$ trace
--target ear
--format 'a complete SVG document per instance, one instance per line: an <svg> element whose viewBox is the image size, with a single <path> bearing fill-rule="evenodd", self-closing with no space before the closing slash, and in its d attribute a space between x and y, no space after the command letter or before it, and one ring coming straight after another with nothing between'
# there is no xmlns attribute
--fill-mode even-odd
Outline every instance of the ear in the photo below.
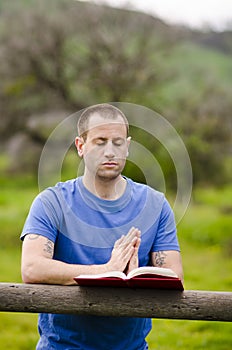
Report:
<svg viewBox="0 0 232 350"><path fill-rule="evenodd" d="M128 137L127 140L127 148L128 148L126 156L128 157L129 155L129 148L131 140L131 137Z"/></svg>
<svg viewBox="0 0 232 350"><path fill-rule="evenodd" d="M76 137L75 140L75 144L78 154L82 159L83 156L83 149L84 141L82 137Z"/></svg>

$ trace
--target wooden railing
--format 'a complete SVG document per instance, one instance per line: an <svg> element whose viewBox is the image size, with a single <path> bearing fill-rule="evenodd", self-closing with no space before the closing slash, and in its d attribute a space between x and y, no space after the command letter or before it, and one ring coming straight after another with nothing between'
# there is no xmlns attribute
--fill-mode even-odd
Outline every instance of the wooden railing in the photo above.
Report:
<svg viewBox="0 0 232 350"><path fill-rule="evenodd" d="M43 312L47 313L82 314L88 315L142 317L177 319L200 320L217 321L232 321L232 292L223 292L193 291L187 290L183 292L166 290L119 288L110 288L48 285L0 283L0 311L15 312L38 313Z"/></svg>

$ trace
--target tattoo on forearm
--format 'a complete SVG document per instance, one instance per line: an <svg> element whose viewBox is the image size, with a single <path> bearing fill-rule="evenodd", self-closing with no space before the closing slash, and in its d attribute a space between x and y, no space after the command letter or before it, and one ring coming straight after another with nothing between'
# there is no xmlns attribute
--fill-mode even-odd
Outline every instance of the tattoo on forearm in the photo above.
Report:
<svg viewBox="0 0 232 350"><path fill-rule="evenodd" d="M45 253L47 253L49 257L53 257L53 252L54 246L53 242L48 239L47 240L44 246L44 249L43 249Z"/></svg>
<svg viewBox="0 0 232 350"><path fill-rule="evenodd" d="M159 251L155 253L155 265L159 267L163 267L165 265L166 261L165 262L167 255L164 251Z"/></svg>

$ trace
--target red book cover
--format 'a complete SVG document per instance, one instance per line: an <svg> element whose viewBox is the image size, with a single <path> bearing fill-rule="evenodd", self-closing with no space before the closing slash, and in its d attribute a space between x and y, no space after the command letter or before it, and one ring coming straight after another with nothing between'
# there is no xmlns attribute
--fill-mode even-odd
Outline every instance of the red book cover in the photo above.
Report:
<svg viewBox="0 0 232 350"><path fill-rule="evenodd" d="M97 275L81 275L74 278L77 283L82 286L117 287L145 288L165 289L184 290L182 282L172 270L168 269L153 267L142 267L132 271L130 274L126 275L122 272L114 271Z"/></svg>

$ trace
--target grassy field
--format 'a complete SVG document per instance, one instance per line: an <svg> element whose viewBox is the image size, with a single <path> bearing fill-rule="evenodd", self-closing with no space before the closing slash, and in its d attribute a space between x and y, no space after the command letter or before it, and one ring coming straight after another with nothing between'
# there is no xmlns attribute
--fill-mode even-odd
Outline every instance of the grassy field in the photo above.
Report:
<svg viewBox="0 0 232 350"><path fill-rule="evenodd" d="M199 189L194 191L193 199L185 216L178 226L178 233L182 251L183 262L185 273L185 288L192 290L232 291L232 256L232 186L218 190L214 189ZM9 182L5 179L1 179L0 206L1 242L0 251L1 261L0 282L21 282L20 267L21 244L19 240L19 235L32 200L39 190L30 179L19 179ZM230 323L216 322L169 320L155 320L153 322L153 329L148 338L150 349L169 350L193 350L197 349L218 350L230 350L232 346L232 328ZM37 314L0 313L0 343L2 349L15 350L28 350L34 349L38 338L37 329Z"/></svg>

